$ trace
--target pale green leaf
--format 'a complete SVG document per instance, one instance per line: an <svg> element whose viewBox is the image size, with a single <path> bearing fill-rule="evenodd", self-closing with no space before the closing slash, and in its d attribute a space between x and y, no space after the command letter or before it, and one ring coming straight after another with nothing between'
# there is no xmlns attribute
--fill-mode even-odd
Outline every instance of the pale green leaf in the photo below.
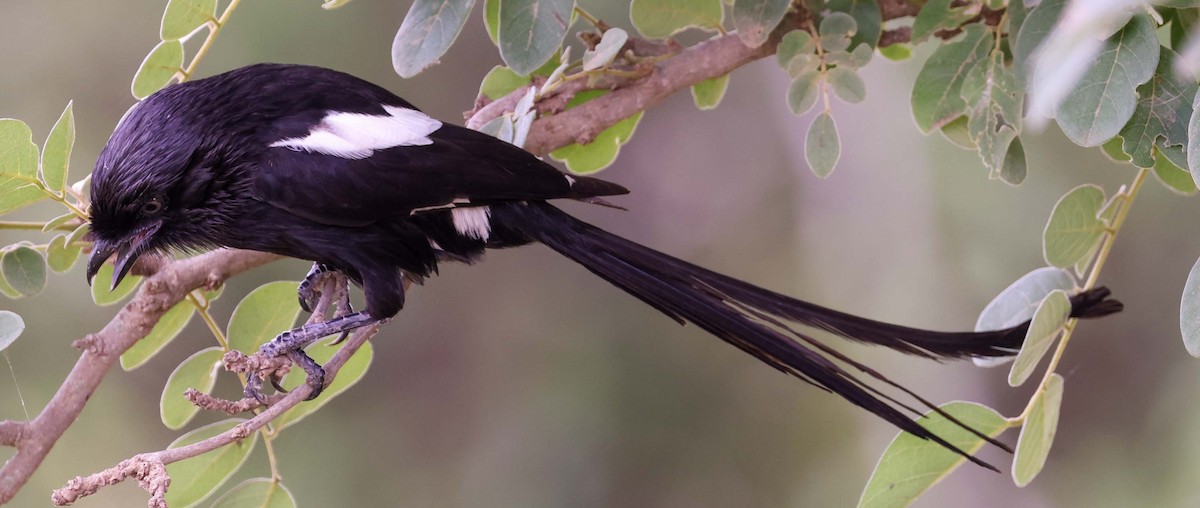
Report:
<svg viewBox="0 0 1200 508"><path fill-rule="evenodd" d="M1085 257L1102 238L1107 226L1096 216L1105 202L1105 195L1101 188L1092 184L1084 184L1073 189L1059 199L1045 228L1043 236L1043 247L1045 259L1050 265L1068 269Z"/></svg>
<svg viewBox="0 0 1200 508"><path fill-rule="evenodd" d="M195 389L202 393L209 394L215 384L218 371L222 365L223 349L214 346L195 353L178 365L168 378L160 398L160 417L166 428L177 430L185 426L198 413L199 408L184 397L184 392L189 389Z"/></svg>
<svg viewBox="0 0 1200 508"><path fill-rule="evenodd" d="M211 508L296 508L296 502L292 494L281 482L265 478L253 478L245 481L231 489L216 500Z"/></svg>
<svg viewBox="0 0 1200 508"><path fill-rule="evenodd" d="M26 246L19 246L5 253L0 260L0 273L7 282L9 286L25 297L30 297L39 294L44 288L47 280L46 261L38 251Z"/></svg>
<svg viewBox="0 0 1200 508"><path fill-rule="evenodd" d="M691 91L694 102L697 108L703 111L710 110L716 108L724 96L728 87L729 79L729 75L727 74L719 77L703 81L691 87Z"/></svg>
<svg viewBox="0 0 1200 508"><path fill-rule="evenodd" d="M167 85L183 68L184 55L182 43L175 41L162 41L147 55L136 73L131 86L131 91L134 97L139 100L144 99Z"/></svg>
<svg viewBox="0 0 1200 508"><path fill-rule="evenodd" d="M44 145L42 153L40 174L43 181L49 189L61 193L66 181L70 156L75 139L75 127L73 113L73 102L69 102L62 114L53 127Z"/></svg>
<svg viewBox="0 0 1200 508"><path fill-rule="evenodd" d="M1120 132L1124 142L1121 150L1131 156L1132 163L1138 167L1150 168L1154 165L1153 148L1157 146L1168 148L1185 144L1188 138L1188 124L1192 115L1192 103L1197 91L1197 82L1193 79L1185 79L1176 72L1174 63L1178 57L1168 48L1159 47L1162 53L1152 79L1137 88L1138 100L1132 117Z"/></svg>
<svg viewBox="0 0 1200 508"><path fill-rule="evenodd" d="M1022 142L1018 136L1010 143L1002 166L999 173L999 178L1006 183L1016 186L1022 183L1026 176L1027 170L1027 164Z"/></svg>
<svg viewBox="0 0 1200 508"><path fill-rule="evenodd" d="M1187 166L1195 182L1200 186L1200 92L1196 96L1193 100L1193 111L1189 119L1187 131L1187 142L1185 147Z"/></svg>
<svg viewBox="0 0 1200 508"><path fill-rule="evenodd" d="M956 28L979 13L979 5L972 2L961 2L957 3L953 0L929 0L921 8L913 22L911 36L911 42L915 44L922 42L939 30Z"/></svg>
<svg viewBox="0 0 1200 508"><path fill-rule="evenodd" d="M366 342L339 370L336 377L316 400L302 402L282 415L275 423L276 429L282 429L296 423L329 402L362 379L371 363L373 356L373 349L370 342ZM340 348L329 346L334 337L317 342L306 350L307 354L319 364L324 365ZM305 381L305 374L302 369L292 369L284 379L282 385L292 389Z"/></svg>
<svg viewBox="0 0 1200 508"><path fill-rule="evenodd" d="M789 6L790 0L739 0L733 5L732 14L732 20L738 36L747 47L757 47L766 42L774 28L780 23Z"/></svg>
<svg viewBox="0 0 1200 508"><path fill-rule="evenodd" d="M835 53L845 51L850 47L851 39L857 32L857 24L853 17L843 12L831 12L821 20L818 29L819 44L826 53Z"/></svg>
<svg viewBox="0 0 1200 508"><path fill-rule="evenodd" d="M64 226L68 223L76 219L77 215L73 212L68 212L46 222L42 229L42 232L48 232L56 230Z"/></svg>
<svg viewBox="0 0 1200 508"><path fill-rule="evenodd" d="M44 198L48 196L36 187L38 168L38 147L33 143L31 130L25 123L14 119L0 119L0 214L6 213Z"/></svg>
<svg viewBox="0 0 1200 508"><path fill-rule="evenodd" d="M129 371L138 368L160 352L163 348L182 332L194 314L195 307L189 301L183 300L164 313L147 336L138 341L121 355L120 362L123 369Z"/></svg>
<svg viewBox="0 0 1200 508"><path fill-rule="evenodd" d="M1013 67L1019 82L1023 84L1031 71L1031 57L1055 27L1067 0L1042 0L1038 5L1028 12L1020 26L1015 39L1010 40L1013 45Z"/></svg>
<svg viewBox="0 0 1200 508"><path fill-rule="evenodd" d="M1119 135L1109 140L1103 144L1101 146L1102 151L1106 157L1115 162L1129 162L1131 159L1129 155L1123 152L1122 147L1124 141Z"/></svg>
<svg viewBox="0 0 1200 508"><path fill-rule="evenodd" d="M1190 173L1178 164L1186 164L1186 158L1183 148L1178 146L1172 147L1163 149L1158 147L1154 147L1155 157L1154 172L1159 181L1171 191L1184 196L1190 196L1197 194L1197 186Z"/></svg>
<svg viewBox="0 0 1200 508"><path fill-rule="evenodd" d="M512 143L513 139L513 123L508 115L502 115L488 121L488 122L478 128L479 131L497 138L508 143Z"/></svg>
<svg viewBox="0 0 1200 508"><path fill-rule="evenodd" d="M493 44L498 44L499 22L499 9L501 0L484 0L484 16L485 28Z"/></svg>
<svg viewBox="0 0 1200 508"><path fill-rule="evenodd" d="M339 8L348 4L351 0L326 0L321 4L322 9L331 10Z"/></svg>
<svg viewBox="0 0 1200 508"><path fill-rule="evenodd" d="M939 130L943 137L955 145L961 148L973 150L977 148L975 142L971 137L968 131L968 116L961 116L942 126Z"/></svg>
<svg viewBox="0 0 1200 508"><path fill-rule="evenodd" d="M497 100L516 90L532 82L529 76L522 76L507 67L497 65L492 68L483 79L480 86L479 94L493 100Z"/></svg>
<svg viewBox="0 0 1200 508"><path fill-rule="evenodd" d="M964 457L930 440L920 438L902 431L886 448L870 478L858 503L858 508L887 508L908 506L926 491L966 461ZM1005 418L993 409L971 402L952 402L941 406L942 410L969 427L983 434L994 438L1008 428ZM941 415L931 411L916 422L966 453L972 453L984 446L984 440Z"/></svg>
<svg viewBox="0 0 1200 508"><path fill-rule="evenodd" d="M1047 295L1056 290L1072 293L1077 289L1076 281L1067 270L1051 267L1041 267L1026 274L999 293L982 311L975 326L975 331L989 331L1006 329L1030 320L1033 314Z"/></svg>
<svg viewBox="0 0 1200 508"><path fill-rule="evenodd" d="M116 304L132 293L143 278L142 276L127 275L118 286L111 291L108 289L114 272L114 266L110 263L105 263L100 268L91 287L91 293L94 303L101 306L106 306Z"/></svg>
<svg viewBox="0 0 1200 508"><path fill-rule="evenodd" d="M60 234L51 239L47 246L46 255L46 259L48 267L55 272L62 273L70 269L78 258L81 251L81 247L77 245L68 245L66 242L66 234Z"/></svg>
<svg viewBox="0 0 1200 508"><path fill-rule="evenodd" d="M811 35L807 32L803 30L797 29L789 32L782 37L777 48L776 59L781 68L787 69L792 59L798 55L812 55L816 49L816 45Z"/></svg>
<svg viewBox="0 0 1200 508"><path fill-rule="evenodd" d="M288 281L277 281L262 285L252 291L238 303L230 319L226 336L230 348L246 353L252 353L261 345L283 332L291 329L300 311L297 293L298 282Z"/></svg>
<svg viewBox="0 0 1200 508"><path fill-rule="evenodd" d="M569 26L574 5L574 0L504 0L499 7L499 19L498 32L500 52L505 63L520 75L528 75L548 61L559 50Z"/></svg>
<svg viewBox="0 0 1200 508"><path fill-rule="evenodd" d="M623 29L617 28L611 28L604 32L600 42L596 46L594 50L585 51L583 59L582 67L584 71L589 71L598 69L606 66L614 60L618 55L621 49L628 40L628 35Z"/></svg>
<svg viewBox="0 0 1200 508"><path fill-rule="evenodd" d="M607 167L613 163L619 153L620 147L630 139L644 112L639 112L634 115L620 121L600 133L592 142L585 144L573 144L551 151L550 156L554 159L566 163L569 170L574 173L581 174L594 173ZM608 91L588 91L577 94L567 105L567 109L604 95Z"/></svg>
<svg viewBox="0 0 1200 508"><path fill-rule="evenodd" d="M1200 357L1200 260L1199 258L1189 273L1182 295L1180 309L1180 328L1186 350L1194 357Z"/></svg>
<svg viewBox="0 0 1200 508"><path fill-rule="evenodd" d="M217 0L169 0L165 9L161 24L160 36L163 41L173 41L185 38L209 22L216 22Z"/></svg>
<svg viewBox="0 0 1200 508"><path fill-rule="evenodd" d="M828 0L825 7L832 11L844 12L852 16L856 23L856 32L851 39L850 48L856 49L862 44L867 44L872 51L877 44L882 31L882 15L876 0Z"/></svg>
<svg viewBox="0 0 1200 508"><path fill-rule="evenodd" d="M1021 129L1024 94L1010 68L1006 66L1003 52L994 52L988 61L975 66L963 82L961 93L965 101L970 105L968 127L968 132L977 147L982 162L989 170L989 178L1000 178L1012 143L1017 137ZM1020 151L1020 165L1023 170L1023 147ZM1019 175L1018 183L1024 178L1024 173Z"/></svg>
<svg viewBox="0 0 1200 508"><path fill-rule="evenodd" d="M691 27L706 28L710 29L721 26L724 16L724 8L720 0L632 0L630 8L630 17L633 25L641 34L649 38L665 38Z"/></svg>
<svg viewBox="0 0 1200 508"><path fill-rule="evenodd" d="M829 176L835 167L840 155L840 142L834 118L826 111L815 118L806 136L805 151L805 158L814 174L822 179Z"/></svg>
<svg viewBox="0 0 1200 508"><path fill-rule="evenodd" d="M1032 408L1021 431L1015 451L1012 475L1017 486L1022 487L1027 486L1041 470L1045 463L1057 429L1063 392L1063 377L1055 372L1046 385L1044 391L1040 391L1035 395Z"/></svg>
<svg viewBox="0 0 1200 508"><path fill-rule="evenodd" d="M820 94L821 74L817 71L810 71L802 74L793 79L788 89L787 100L789 107L794 114L800 115L809 111L815 104Z"/></svg>
<svg viewBox="0 0 1200 508"><path fill-rule="evenodd" d="M25 325L23 319L17 314L13 312L5 310L0 310L0 351L4 350L8 347L22 334L25 329Z"/></svg>
<svg viewBox="0 0 1200 508"><path fill-rule="evenodd" d="M1020 351L1013 362L1008 379L1010 386L1016 387L1024 383L1033 372L1038 363L1048 350L1065 325L1071 311L1071 303L1066 293L1060 289L1055 289L1040 304L1034 314L1024 340Z"/></svg>
<svg viewBox="0 0 1200 508"><path fill-rule="evenodd" d="M167 465L167 472L172 480L166 496L167 505L173 508L188 508L202 501L213 493L233 475L243 464L256 444L258 433L254 432L247 438L197 456ZM205 440L225 432L246 421L242 419L230 419L211 424L194 430L175 440L168 448L174 449Z"/></svg>
<svg viewBox="0 0 1200 508"><path fill-rule="evenodd" d="M1152 78L1159 56L1159 45L1153 22L1145 15L1137 15L1121 30L1105 41L1102 49L1084 74L1056 109L1055 117L1065 134L1074 142L1082 146L1097 146L1115 136L1131 118L1138 98L1136 88Z"/></svg>
<svg viewBox="0 0 1200 508"><path fill-rule="evenodd" d="M839 51L825 54L825 60L827 65L841 67L847 70L853 70L858 69L866 65L870 60L874 52L869 45L861 44L852 51Z"/></svg>
<svg viewBox="0 0 1200 508"><path fill-rule="evenodd" d="M843 67L837 67L829 71L826 75L826 79L835 94L845 102L854 104L862 102L865 98L866 92L866 87L862 78L853 70Z"/></svg>
<svg viewBox="0 0 1200 508"><path fill-rule="evenodd" d="M981 62L985 62L994 40L988 30L977 23L967 26L961 39L939 46L926 62L916 79L911 98L914 119L922 132L928 133L968 112L969 106L962 96L961 89L968 73Z"/></svg>
<svg viewBox="0 0 1200 508"><path fill-rule="evenodd" d="M14 299L21 298L21 294L9 285L2 275L0 275L0 293L9 298Z"/></svg>
<svg viewBox="0 0 1200 508"><path fill-rule="evenodd" d="M393 41L391 52L393 66L398 75L405 78L415 76L428 67L437 63L439 58L447 51L463 28L475 0L414 0Z"/></svg>

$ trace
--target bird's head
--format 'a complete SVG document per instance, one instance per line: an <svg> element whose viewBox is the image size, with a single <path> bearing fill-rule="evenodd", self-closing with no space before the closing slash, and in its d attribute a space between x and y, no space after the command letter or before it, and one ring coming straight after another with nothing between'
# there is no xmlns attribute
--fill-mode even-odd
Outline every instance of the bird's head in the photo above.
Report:
<svg viewBox="0 0 1200 508"><path fill-rule="evenodd" d="M116 253L112 286L119 284L142 254L171 248L194 249L217 244L213 231L228 222L228 209L234 200L229 184L235 163L229 162L230 150L222 146L210 111L199 112L203 97L185 85L176 85L159 92L132 108L120 122L99 157L92 175L90 221L94 248L88 262L87 279L90 284L102 265Z"/></svg>

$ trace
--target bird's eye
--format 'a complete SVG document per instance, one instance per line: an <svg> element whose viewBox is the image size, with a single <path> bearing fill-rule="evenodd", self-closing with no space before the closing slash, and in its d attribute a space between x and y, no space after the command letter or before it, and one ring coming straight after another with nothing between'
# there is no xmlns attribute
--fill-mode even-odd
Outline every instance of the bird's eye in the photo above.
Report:
<svg viewBox="0 0 1200 508"><path fill-rule="evenodd" d="M151 215L156 214L162 210L163 206L162 202L157 199L152 199L144 203L141 208L142 213L146 215Z"/></svg>

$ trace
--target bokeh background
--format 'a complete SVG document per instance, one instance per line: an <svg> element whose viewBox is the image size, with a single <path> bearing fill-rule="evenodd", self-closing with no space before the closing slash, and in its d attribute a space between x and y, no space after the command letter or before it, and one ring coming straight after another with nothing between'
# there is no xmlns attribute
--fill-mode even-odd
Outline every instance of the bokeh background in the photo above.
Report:
<svg viewBox="0 0 1200 508"><path fill-rule="evenodd" d="M844 402L772 370L693 327L681 327L542 247L496 252L478 266L445 266L441 275L413 293L404 312L375 338L376 361L363 382L277 440L284 480L303 506L689 507L852 506L895 429ZM1111 194L1136 173L1068 142L1055 128L1025 136L1030 176L1020 188L989 180L976 155L914 129L907 100L927 47L911 61L896 64L878 57L863 70L870 93L860 106L834 105L844 150L838 168L828 180L814 178L803 160L803 138L811 118L790 115L784 99L788 79L769 58L738 70L719 109L699 113L685 92L650 111L605 177L635 190L617 201L630 212L567 204L585 219L672 254L780 291L851 312L908 325L947 329L970 329L983 306L1014 279L1041 265L1042 226L1058 197L1079 183L1098 182ZM964 466L919 501L917 506L1197 506L1200 365L1184 352L1178 330L1179 295L1200 248L1197 198L1178 197L1151 180L1140 195L1101 279L1127 304L1126 313L1081 325L1061 366L1067 384L1061 424L1046 469L1029 488L1017 489L1008 476ZM78 133L70 177L82 178L131 99L128 82L155 41L164 1L2 3L0 12L0 116L28 121L39 144L68 100L74 99ZM476 14L441 64L412 80L401 80L391 71L389 46L410 2L359 0L329 13L315 0L261 0L243 3L199 69L203 76L261 61L318 64L357 74L389 88L438 117L458 122L475 97L478 81L499 59ZM214 340L195 318L182 335L145 368L111 372L84 412L14 502L15 506L47 506L51 489L139 452L164 448L177 435L159 423L157 401L173 366ZM33 299L0 303L24 316L29 329L8 351L14 373L0 372L0 418L22 418L45 405L78 356L69 342L101 327L117 310L92 306L79 265ZM965 363L940 364L862 347L843 347L935 401L975 400L1013 416L1021 411L1032 387L1008 388L1004 369L982 370ZM215 312L224 321L240 297L264 281L302 277L307 264L290 260L261 268L230 282ZM144 506L144 494L131 482L79 502L78 506ZM614 25L630 28L624 3L582 0L583 6ZM261 446L232 483L269 473ZM59 213L47 204L22 211L17 218L44 219ZM227 374L216 390L232 397L238 388ZM1009 457L989 451L984 457L1007 467ZM5 245L27 236L0 231ZM203 415L192 427L217 418Z"/></svg>

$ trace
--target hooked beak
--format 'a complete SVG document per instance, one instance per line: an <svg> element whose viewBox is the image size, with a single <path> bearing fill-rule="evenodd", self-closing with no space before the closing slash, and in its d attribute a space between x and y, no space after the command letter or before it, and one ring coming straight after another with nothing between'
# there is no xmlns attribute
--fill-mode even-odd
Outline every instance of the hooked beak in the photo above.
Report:
<svg viewBox="0 0 1200 508"><path fill-rule="evenodd" d="M115 289L128 273L137 259L146 250L148 241L158 231L162 224L159 220L138 229L125 238L114 242L101 239L97 239L89 259L87 270L87 280L90 286L96 274L104 263L115 253L117 254L110 290Z"/></svg>

